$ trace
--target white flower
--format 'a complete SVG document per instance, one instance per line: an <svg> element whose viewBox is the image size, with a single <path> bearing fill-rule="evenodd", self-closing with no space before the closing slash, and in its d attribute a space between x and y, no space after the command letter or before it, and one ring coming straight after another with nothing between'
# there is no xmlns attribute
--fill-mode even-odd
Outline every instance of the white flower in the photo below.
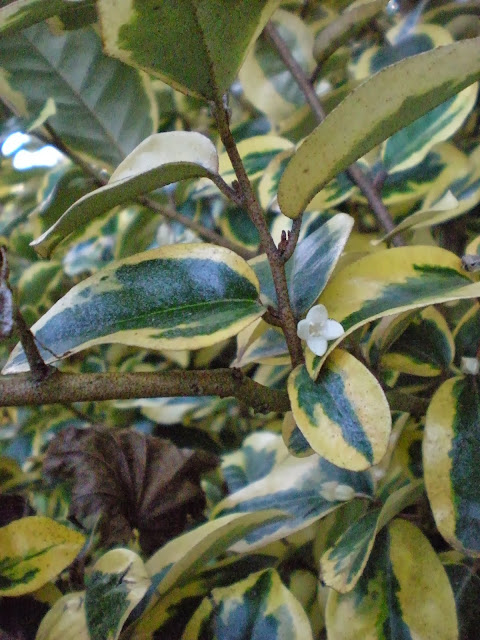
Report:
<svg viewBox="0 0 480 640"><path fill-rule="evenodd" d="M299 338L306 341L309 348L316 356L323 356L327 349L327 341L336 339L343 335L344 330L341 324L334 320L328 319L328 312L324 305L320 304L311 308L307 314L306 318L299 322L297 328L297 334Z"/></svg>
<svg viewBox="0 0 480 640"><path fill-rule="evenodd" d="M469 357L461 357L461 370L463 374L478 375L480 368L480 363L477 358Z"/></svg>

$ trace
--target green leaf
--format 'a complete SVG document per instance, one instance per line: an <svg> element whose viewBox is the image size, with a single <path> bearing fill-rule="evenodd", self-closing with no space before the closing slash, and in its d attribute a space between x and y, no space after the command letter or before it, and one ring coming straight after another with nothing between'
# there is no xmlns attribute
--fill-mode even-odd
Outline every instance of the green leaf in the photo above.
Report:
<svg viewBox="0 0 480 640"><path fill-rule="evenodd" d="M279 0L238 0L226 7L222 0L180 0L174 3L159 3L154 0L121 0L113 4L108 0L97 1L105 48L108 54L157 76L178 90L210 100L220 100L235 78L246 54L279 4Z"/></svg>
<svg viewBox="0 0 480 640"><path fill-rule="evenodd" d="M480 612L477 604L480 598L480 579L478 575L475 571L475 560L464 556L455 551L447 552L441 554L441 558L448 576L454 593L457 610L459 633L459 638L474 638L480 625Z"/></svg>
<svg viewBox="0 0 480 640"><path fill-rule="evenodd" d="M304 141L286 168L279 185L278 200L282 212L289 217L296 218L315 194L335 176L386 138L473 83L480 77L480 37L448 45L408 58L382 70L351 93Z"/></svg>
<svg viewBox="0 0 480 640"><path fill-rule="evenodd" d="M319 454L337 466L355 471L366 469L379 462L386 451L391 428L391 418L388 404L381 387L374 376L361 362L344 350L336 349L328 358L316 382L311 379L304 365L300 365L291 373L288 383L288 391L295 421L312 448Z"/></svg>
<svg viewBox="0 0 480 640"><path fill-rule="evenodd" d="M394 314L411 309L452 300L477 297L480 293L480 283L474 283L462 268L460 259L452 253L441 248L432 246L411 246L384 250L366 256L340 270L329 283L320 297L319 302L325 305L331 318L341 323L346 333L340 338L331 342L325 355L321 358L306 349L306 364L310 375L315 378L329 353L350 333L373 319Z"/></svg>
<svg viewBox="0 0 480 640"><path fill-rule="evenodd" d="M426 417L425 434L423 445L423 462L427 493L438 530L453 547L465 553L478 556L480 551L480 518L477 512L480 495L480 467L477 463L478 451L478 430L480 426L480 395L477 378L472 375L450 379L443 383L432 398Z"/></svg>
<svg viewBox="0 0 480 640"><path fill-rule="evenodd" d="M156 107L148 80L136 71L102 54L100 38L93 29L89 28L53 36L45 24L38 24L17 34L2 37L0 41L0 89L19 114L26 117L36 117L44 105L46 96L54 95L57 113L47 121L68 146L100 162L115 166L146 137L155 131L157 124Z"/></svg>
<svg viewBox="0 0 480 640"><path fill-rule="evenodd" d="M378 534L372 553L362 576L353 590L345 595L330 590L326 610L326 626L329 640L358 640L362 638L374 640L404 640L409 638L444 640L458 640L458 635L454 596L444 568L427 539L419 529L405 520L397 519Z"/></svg>
<svg viewBox="0 0 480 640"><path fill-rule="evenodd" d="M111 176L107 185L85 195L69 207L61 217L50 228L31 244L42 257L48 257L58 244L81 226L85 225L92 220L116 206L133 200L138 196L168 184L184 179L207 176L211 176L218 171L218 159L215 147L207 137L195 132L175 132L152 134L137 146L119 165Z"/></svg>
<svg viewBox="0 0 480 640"><path fill-rule="evenodd" d="M371 495L372 490L371 479L368 473L356 473L337 467L316 455L304 458L298 458L289 454L281 459L267 475L245 486L218 503L211 516L216 517L234 513L278 509L290 515L290 519L259 527L251 532L233 546L233 550L242 553L268 544L273 541L281 539L297 531L304 529L317 520L323 517L357 494Z"/></svg>
<svg viewBox="0 0 480 640"><path fill-rule="evenodd" d="M85 610L88 630L91 640L117 640L124 624L129 614L142 599L150 585L150 580L143 562L139 556L130 549L112 549L102 556L94 565L88 578L87 586L85 594Z"/></svg>
<svg viewBox="0 0 480 640"><path fill-rule="evenodd" d="M244 260L229 250L208 244L181 244L151 250L111 264L74 287L45 314L32 328L43 357L50 363L97 344L117 343L156 349L195 349L214 344L234 335L262 314L265 310L258 302L258 283L254 274ZM18 344L4 369L4 373L29 370L23 349Z"/></svg>
<svg viewBox="0 0 480 640"><path fill-rule="evenodd" d="M268 570L251 574L248 578L227 587L213 589L209 597L205 598L189 622L182 636L182 640L213 640L230 637L269 640L284 638L291 640L313 640L309 619L301 604L283 584L275 570Z"/></svg>
<svg viewBox="0 0 480 640"><path fill-rule="evenodd" d="M354 588L363 573L374 544L377 533L395 516L405 508L416 502L423 492L423 481L416 481L401 488L389 496L381 508L373 509L351 524L347 530L335 543L332 547L328 548L322 556L320 562L322 580L330 587L341 593L349 592Z"/></svg>
<svg viewBox="0 0 480 640"><path fill-rule="evenodd" d="M72 562L84 544L84 536L48 518L40 516L32 516L19 519L0 529L0 596L17 596L33 592L55 577Z"/></svg>

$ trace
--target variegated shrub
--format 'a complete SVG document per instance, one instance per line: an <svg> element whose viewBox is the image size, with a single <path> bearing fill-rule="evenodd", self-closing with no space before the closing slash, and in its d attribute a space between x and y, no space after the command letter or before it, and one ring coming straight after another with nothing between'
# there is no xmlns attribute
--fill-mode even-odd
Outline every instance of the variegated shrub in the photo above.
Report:
<svg viewBox="0 0 480 640"><path fill-rule="evenodd" d="M323 640L471 640L480 626L480 221L480 7L478 1L336 0L9 0L0 4L0 76L2 161L0 203L0 637L45 640Z"/></svg>

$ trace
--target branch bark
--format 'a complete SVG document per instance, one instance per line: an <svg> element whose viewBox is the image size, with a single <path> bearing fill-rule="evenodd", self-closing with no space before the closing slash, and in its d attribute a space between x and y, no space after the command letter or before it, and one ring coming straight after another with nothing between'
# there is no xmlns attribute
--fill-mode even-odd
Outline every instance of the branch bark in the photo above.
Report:
<svg viewBox="0 0 480 640"><path fill-rule="evenodd" d="M302 68L294 58L285 42L276 29L273 23L269 22L263 31L265 35L276 50L284 63L291 73L305 97L319 124L325 119L326 113L316 93L313 85ZM394 229L395 225L389 212L371 181L363 172L359 165L355 163L348 168L347 172L352 180L359 188L365 196L379 224L386 233ZM394 246L403 246L405 243L400 235L395 235L391 241Z"/></svg>
<svg viewBox="0 0 480 640"><path fill-rule="evenodd" d="M223 104L215 104L213 107L220 136L236 174L239 190L243 199L243 204L260 235L261 243L269 261L278 301L278 313L289 351L293 367L303 363L304 359L300 340L297 335L297 320L294 315L290 302L284 264L283 252L278 250L268 228L263 211L253 190L230 129L228 111Z"/></svg>
<svg viewBox="0 0 480 640"><path fill-rule="evenodd" d="M205 396L234 397L261 413L287 411L290 407L287 393L262 386L246 376L238 369L216 369L218 370L173 371L158 373L126 373L74 374L55 371L47 378L37 382L30 374L19 374L0 376L0 406L20 406L124 399L187 396Z"/></svg>

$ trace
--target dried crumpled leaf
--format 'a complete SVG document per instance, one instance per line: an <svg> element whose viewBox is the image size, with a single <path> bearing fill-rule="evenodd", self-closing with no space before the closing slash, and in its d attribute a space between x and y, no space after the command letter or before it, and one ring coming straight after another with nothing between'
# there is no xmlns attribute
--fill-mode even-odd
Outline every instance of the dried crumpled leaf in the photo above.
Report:
<svg viewBox="0 0 480 640"><path fill-rule="evenodd" d="M132 537L134 529L138 529L140 545L146 553L150 553L183 531L189 519L199 517L205 506L205 497L200 485L201 472L214 468L218 462L216 457L208 453L178 448L167 440L146 435L130 429L116 431L101 427L82 429L68 427L59 433L51 442L47 450L44 466L45 473L53 478L73 481L70 515L82 521L99 518L99 529L102 545L107 546L126 542Z"/></svg>

